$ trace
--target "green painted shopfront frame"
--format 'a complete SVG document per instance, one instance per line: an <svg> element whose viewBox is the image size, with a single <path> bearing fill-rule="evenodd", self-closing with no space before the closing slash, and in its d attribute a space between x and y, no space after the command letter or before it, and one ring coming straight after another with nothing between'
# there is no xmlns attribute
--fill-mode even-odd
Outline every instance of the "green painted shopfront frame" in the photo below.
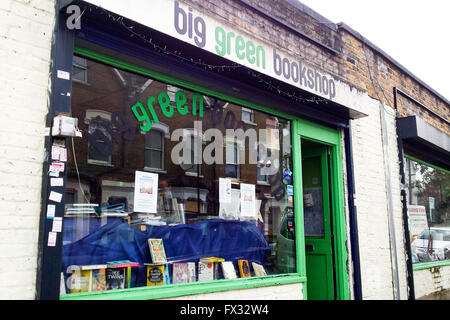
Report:
<svg viewBox="0 0 450 320"><path fill-rule="evenodd" d="M74 54L94 60L118 68L145 76L174 85L189 89L243 106L251 108L288 119L292 121L292 143L294 178L294 205L296 232L296 257L297 273L269 276L261 278L241 278L233 280L216 280L212 282L201 282L153 287L143 287L120 290L91 293L81 293L60 295L60 300L114 300L140 300L157 299L243 289L301 283L303 290L303 299L308 300L307 293L308 280L306 275L304 225L303 216L303 197L302 182L301 147L302 139L320 143L330 148L331 185L332 200L331 204L334 236L336 298L340 300L350 300L349 277L347 266L346 229L342 142L342 136L341 129L325 127L264 106L254 104L184 81L126 62L117 59L76 45L74 49Z"/></svg>

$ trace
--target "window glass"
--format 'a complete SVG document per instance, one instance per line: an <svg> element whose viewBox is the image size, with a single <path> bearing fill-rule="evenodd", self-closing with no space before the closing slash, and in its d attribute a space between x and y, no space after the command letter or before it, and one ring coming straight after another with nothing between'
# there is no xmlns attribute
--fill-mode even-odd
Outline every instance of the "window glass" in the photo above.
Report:
<svg viewBox="0 0 450 320"><path fill-rule="evenodd" d="M450 260L450 210L449 206L450 202L450 175L445 172L407 158L405 160L405 171L407 190L408 208L409 228L411 239L412 263L428 262L446 260Z"/></svg>
<svg viewBox="0 0 450 320"><path fill-rule="evenodd" d="M74 138L69 148L67 172L67 200L64 222L62 271L64 278L64 292L71 293L197 282L281 274L296 272L295 242L292 196L288 198L288 186L282 176L283 168L292 170L291 121L254 110L250 110L244 118L252 123L247 124L242 121L243 107L86 59L85 69L89 74L89 86L73 81L71 115L78 119L78 125L84 136Z"/></svg>

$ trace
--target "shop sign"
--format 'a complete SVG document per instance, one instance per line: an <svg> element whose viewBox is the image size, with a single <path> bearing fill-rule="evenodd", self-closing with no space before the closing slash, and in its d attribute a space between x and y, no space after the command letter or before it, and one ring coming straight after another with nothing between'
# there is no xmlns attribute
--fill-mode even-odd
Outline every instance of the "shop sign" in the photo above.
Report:
<svg viewBox="0 0 450 320"><path fill-rule="evenodd" d="M171 36L251 69L335 102L361 113L365 114L361 100L363 93L336 79L332 76L307 64L302 60L289 55L256 39L244 31L235 29L201 13L176 0L134 0L132 6L123 1L97 0L85 0L88 2Z"/></svg>

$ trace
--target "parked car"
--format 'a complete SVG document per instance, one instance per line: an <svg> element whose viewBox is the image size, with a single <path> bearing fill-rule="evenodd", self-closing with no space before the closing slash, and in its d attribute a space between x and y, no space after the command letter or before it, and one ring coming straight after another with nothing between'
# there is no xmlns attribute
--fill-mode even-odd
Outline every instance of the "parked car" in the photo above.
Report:
<svg viewBox="0 0 450 320"><path fill-rule="evenodd" d="M411 245L412 249L412 254L416 261L412 262L426 262L450 259L450 227L431 227L422 231L419 237L414 240Z"/></svg>

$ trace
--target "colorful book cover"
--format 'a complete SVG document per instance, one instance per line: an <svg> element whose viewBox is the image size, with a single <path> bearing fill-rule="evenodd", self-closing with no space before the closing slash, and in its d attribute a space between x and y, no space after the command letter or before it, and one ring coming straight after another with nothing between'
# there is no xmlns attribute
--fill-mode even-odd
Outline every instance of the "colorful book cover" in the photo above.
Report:
<svg viewBox="0 0 450 320"><path fill-rule="evenodd" d="M165 278L164 273L165 275L165 265L163 264L145 264L147 267L147 286L156 286L163 285L164 283Z"/></svg>
<svg viewBox="0 0 450 320"><path fill-rule="evenodd" d="M222 262L226 260L225 259L216 257L203 257L205 258L200 258L200 261L206 263L218 262Z"/></svg>
<svg viewBox="0 0 450 320"><path fill-rule="evenodd" d="M73 293L85 292L89 292L90 281L91 277L91 270L81 270L81 268L80 268L73 270L72 273L70 292Z"/></svg>
<svg viewBox="0 0 450 320"><path fill-rule="evenodd" d="M265 270L263 266L254 262L252 262L252 266L254 270L256 276L260 277L265 276L267 275Z"/></svg>
<svg viewBox="0 0 450 320"><path fill-rule="evenodd" d="M116 268L133 267L138 267L139 265L139 263L130 261L131 260L116 260L118 261L113 261L107 262L107 267L110 268Z"/></svg>
<svg viewBox="0 0 450 320"><path fill-rule="evenodd" d="M214 279L215 268L214 263L210 262L205 262L199 261L198 266L198 280L199 282L204 281L213 281Z"/></svg>
<svg viewBox="0 0 450 320"><path fill-rule="evenodd" d="M183 283L188 283L190 279L189 272L189 267L188 263L173 263L172 267L173 269L173 274L172 278L174 284Z"/></svg>
<svg viewBox="0 0 450 320"><path fill-rule="evenodd" d="M232 261L222 261L224 262L220 262L222 267L223 274L225 279L236 279L237 277L236 271Z"/></svg>
<svg viewBox="0 0 450 320"><path fill-rule="evenodd" d="M153 264L162 264L167 263L167 260L162 239L148 239L149 248L152 261Z"/></svg>
<svg viewBox="0 0 450 320"><path fill-rule="evenodd" d="M189 282L196 282L196 270L195 263L193 262L188 262L187 265L188 263L189 280Z"/></svg>
<svg viewBox="0 0 450 320"><path fill-rule="evenodd" d="M92 270L91 275L92 276L91 281L91 291L101 291L106 290L106 268L102 268L100 269L96 269Z"/></svg>
<svg viewBox="0 0 450 320"><path fill-rule="evenodd" d="M126 268L107 268L106 271L106 289L108 290L123 289L126 287Z"/></svg>
<svg viewBox="0 0 450 320"><path fill-rule="evenodd" d="M249 277L251 277L250 269L249 267L248 260L238 260L238 265L239 269L240 277L244 278Z"/></svg>

